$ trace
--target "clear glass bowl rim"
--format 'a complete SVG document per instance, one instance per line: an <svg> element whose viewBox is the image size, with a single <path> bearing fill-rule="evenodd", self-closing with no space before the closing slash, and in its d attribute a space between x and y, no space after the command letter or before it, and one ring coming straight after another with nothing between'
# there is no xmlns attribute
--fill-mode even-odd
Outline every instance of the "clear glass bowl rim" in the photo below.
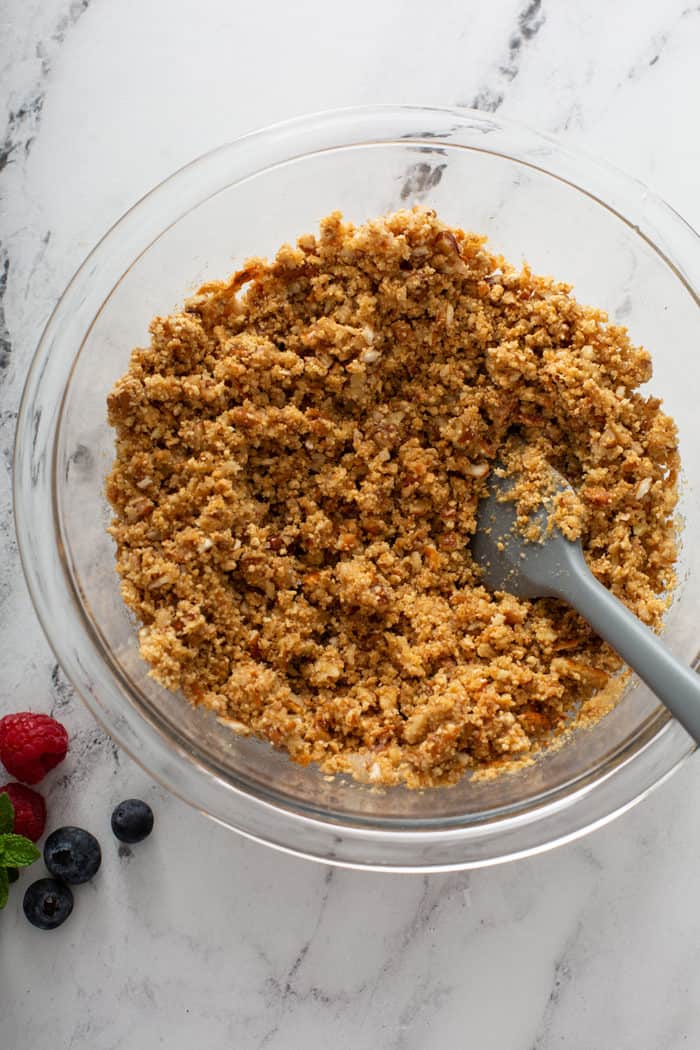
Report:
<svg viewBox="0 0 700 1050"><path fill-rule="evenodd" d="M160 216L166 212L173 223L190 209L220 188L206 174L207 165L225 159L236 183L272 167L323 150L390 141L439 146L441 141L502 156L563 181L614 213L657 252L698 303L700 283L700 239L680 215L638 181L609 165L566 147L548 135L492 115L466 109L410 106L367 106L313 114L270 126L212 150L175 172L143 197L112 226L74 275L45 327L26 380L17 423L14 466L14 502L17 537L24 573L38 618L59 663L80 696L108 733L164 787L216 820L253 839L291 853L343 866L393 871L449 870L483 866L533 854L578 837L627 810L667 777L695 748L680 726L661 711L609 765L565 796L496 821L427 829L391 829L319 819L274 802L274 790L265 798L243 791L218 776L216 770L164 736L159 726L131 705L115 701L123 684L105 652L101 651L103 680L95 683L78 656L67 648L61 618L68 618L82 646L102 648L77 602L65 603L71 586L54 512L54 454L62 394L72 369L71 347L80 346L95 316L124 272L164 229ZM99 303L90 291L100 274ZM46 529L54 541L46 546Z"/></svg>

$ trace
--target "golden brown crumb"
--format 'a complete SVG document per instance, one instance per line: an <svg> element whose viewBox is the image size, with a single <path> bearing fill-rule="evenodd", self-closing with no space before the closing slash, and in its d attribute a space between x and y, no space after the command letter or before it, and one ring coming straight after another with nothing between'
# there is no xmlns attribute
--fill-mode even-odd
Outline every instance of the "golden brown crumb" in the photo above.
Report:
<svg viewBox="0 0 700 1050"><path fill-rule="evenodd" d="M505 441L494 470L498 476L511 479L507 491L500 496L500 500L516 502L516 525L526 539L532 542L541 542L556 528L568 539L572 541L580 539L585 530L586 510L582 500L571 487L562 484L563 479L551 468L552 448L546 440L531 445L525 444L513 433Z"/></svg>
<svg viewBox="0 0 700 1050"><path fill-rule="evenodd" d="M124 599L141 621L140 650L160 683L211 709L235 731L254 732L303 763L318 761L325 773L346 772L372 783L430 786L455 782L467 771L489 772L531 756L563 729L576 707L609 684L622 663L573 610L552 599L527 601L483 589L469 551L476 509L492 464L512 435L569 479L579 496L570 530L580 532L590 568L635 614L658 628L673 579L677 455L675 426L656 400L636 391L651 375L650 357L601 311L578 305L567 286L514 268L486 251L484 238L442 225L433 212L414 208L354 227L332 213L319 231L281 249L272 263L252 258L229 282L205 284L180 313L152 321L150 347L134 350L129 368L109 397L109 420L116 429L116 462L107 484Z"/></svg>

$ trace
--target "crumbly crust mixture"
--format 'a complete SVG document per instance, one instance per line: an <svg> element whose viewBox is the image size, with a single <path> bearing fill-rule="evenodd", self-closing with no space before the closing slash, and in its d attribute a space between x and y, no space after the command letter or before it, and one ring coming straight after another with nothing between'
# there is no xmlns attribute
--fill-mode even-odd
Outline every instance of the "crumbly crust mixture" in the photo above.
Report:
<svg viewBox="0 0 700 1050"><path fill-rule="evenodd" d="M508 479L508 488L498 499L515 502L516 526L526 540L533 543L542 543L555 528L571 541L579 540L585 530L587 514L584 502L562 477L553 470L550 461L551 453L538 446L525 444L514 432L505 441L497 464L492 468L497 476Z"/></svg>
<svg viewBox="0 0 700 1050"><path fill-rule="evenodd" d="M489 472L513 436L567 477L579 496L571 530L581 533L588 564L599 579L647 623L658 629L673 580L678 460L675 426L657 401L636 389L651 377L650 355L596 309L577 304L568 286L514 267L486 250L485 238L443 225L432 211L415 208L353 227L336 212L322 221L319 234L282 247L272 262L252 258L230 281L205 284L180 313L153 319L150 346L136 350L108 400L109 419L116 431L116 461L107 483L124 600L141 621L140 649L158 682L213 711L240 732L253 732L302 762L371 782L422 787L453 783L469 770L485 773L525 759L556 738L581 703L607 685L622 663L573 610L552 599L528 601L484 590L469 551L476 509Z"/></svg>

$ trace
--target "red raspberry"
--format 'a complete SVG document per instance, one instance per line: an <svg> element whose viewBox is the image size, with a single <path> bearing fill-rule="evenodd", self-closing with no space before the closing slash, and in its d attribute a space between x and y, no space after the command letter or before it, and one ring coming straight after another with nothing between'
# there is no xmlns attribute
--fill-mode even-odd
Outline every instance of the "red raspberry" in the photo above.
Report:
<svg viewBox="0 0 700 1050"><path fill-rule="evenodd" d="M54 767L64 759L68 748L68 736L64 727L49 715L21 712L8 715L0 720L0 759L10 774L18 779L30 784L36 784Z"/></svg>
<svg viewBox="0 0 700 1050"><path fill-rule="evenodd" d="M44 831L46 820L46 806L43 797L31 788L19 783L9 783L0 787L0 793L7 793L14 808L14 823L13 832L25 836L35 842L40 839Z"/></svg>

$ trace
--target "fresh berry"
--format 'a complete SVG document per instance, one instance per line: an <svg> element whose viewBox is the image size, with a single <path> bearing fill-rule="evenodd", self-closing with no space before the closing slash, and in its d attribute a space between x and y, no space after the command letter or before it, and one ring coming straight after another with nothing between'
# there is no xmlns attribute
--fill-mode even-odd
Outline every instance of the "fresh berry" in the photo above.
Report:
<svg viewBox="0 0 700 1050"><path fill-rule="evenodd" d="M9 773L16 778L29 784L38 783L53 768L64 759L68 748L68 736L64 727L49 715L21 712L3 717L0 721L0 759Z"/></svg>
<svg viewBox="0 0 700 1050"><path fill-rule="evenodd" d="M17 783L8 783L0 788L0 792L7 793L14 809L14 833L22 835L36 842L40 839L44 831L46 820L46 807L43 797L27 786Z"/></svg>
<svg viewBox="0 0 700 1050"><path fill-rule="evenodd" d="M24 893L23 908L26 917L31 924L42 930L49 930L57 928L69 917L73 909L74 900L72 892L69 887L51 878L43 878L31 884Z"/></svg>
<svg viewBox="0 0 700 1050"><path fill-rule="evenodd" d="M52 875L70 884L78 884L86 882L96 874L101 864L101 850L98 841L92 834L81 828L68 826L57 829L48 836L44 848L44 859L46 866Z"/></svg>
<svg viewBox="0 0 700 1050"><path fill-rule="evenodd" d="M12 867L6 869L7 873L8 881L11 884L16 883L19 878L19 869Z"/></svg>
<svg viewBox="0 0 700 1050"><path fill-rule="evenodd" d="M138 799L127 799L116 806L112 814L111 821L112 830L117 839L125 843L132 844L140 842L150 835L154 824L154 816L151 807L143 801Z"/></svg>

